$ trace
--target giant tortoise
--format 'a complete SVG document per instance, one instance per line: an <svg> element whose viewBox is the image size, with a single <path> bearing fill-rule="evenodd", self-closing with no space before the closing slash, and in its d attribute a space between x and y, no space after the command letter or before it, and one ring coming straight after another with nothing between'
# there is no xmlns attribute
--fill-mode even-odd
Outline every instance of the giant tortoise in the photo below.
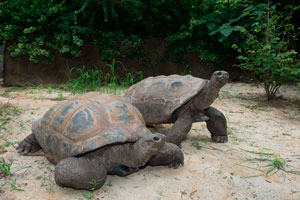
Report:
<svg viewBox="0 0 300 200"><path fill-rule="evenodd" d="M147 164L152 165L169 165L169 167L176 168L183 164L183 154L179 147L170 143L166 143L166 137L159 133L152 133L146 128L145 123L138 109L121 98L113 95L103 95L95 93L88 93L83 95L57 104L49 109L42 118L35 122L32 127L32 134L27 137L21 142L17 148L19 153L27 155L34 155L36 151L41 149L48 160L54 164L57 164L55 168L55 180L58 185L79 189L99 189L104 183L108 174L114 174L122 176L126 175Z"/></svg>
<svg viewBox="0 0 300 200"><path fill-rule="evenodd" d="M228 141L226 120L223 113L210 106L218 96L221 87L222 87L228 82L229 74L225 71L217 71L212 74L210 81L188 75L183 76L177 75L150 77L143 80L130 87L125 94L125 98L131 103L139 109L147 125L161 124L166 123L174 123L172 127L166 131L167 141L175 144L180 145L181 141L185 139L186 135L190 130L193 122L206 121L208 130L211 132L212 139L213 141L222 143Z"/></svg>

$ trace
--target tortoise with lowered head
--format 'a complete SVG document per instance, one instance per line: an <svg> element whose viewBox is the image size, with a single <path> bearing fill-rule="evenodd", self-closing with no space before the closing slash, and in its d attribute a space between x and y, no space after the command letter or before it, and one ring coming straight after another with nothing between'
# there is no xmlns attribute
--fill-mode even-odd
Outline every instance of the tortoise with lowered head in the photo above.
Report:
<svg viewBox="0 0 300 200"><path fill-rule="evenodd" d="M27 155L34 155L36 151L42 149L47 159L54 164L57 164L55 168L55 180L58 185L79 189L98 189L104 184L107 174L113 174L123 176L127 175L138 170L138 168L147 164L152 165L168 165L173 168L178 168L184 162L183 158L183 154L179 147L170 143L166 143L164 134L157 133L153 134L146 128L145 123L139 111L132 105L127 102L123 99L113 95L103 95L95 93L87 93L87 94L59 103L49 109L44 116L33 124L32 129L32 134L27 137L21 142L17 148L19 153Z"/></svg>
<svg viewBox="0 0 300 200"><path fill-rule="evenodd" d="M130 87L125 94L125 98L131 103L139 109L147 125L150 125L166 123L174 123L172 127L166 131L167 141L178 145L185 139L186 135L190 130L193 122L206 121L208 130L211 132L212 139L213 141L222 143L228 141L226 119L222 113L215 108L211 107L210 106L218 96L221 87L223 87L227 82L229 78L229 74L225 71L217 71L212 74L210 81L203 79L194 77L190 75L183 76L177 75L150 77L143 80Z"/></svg>

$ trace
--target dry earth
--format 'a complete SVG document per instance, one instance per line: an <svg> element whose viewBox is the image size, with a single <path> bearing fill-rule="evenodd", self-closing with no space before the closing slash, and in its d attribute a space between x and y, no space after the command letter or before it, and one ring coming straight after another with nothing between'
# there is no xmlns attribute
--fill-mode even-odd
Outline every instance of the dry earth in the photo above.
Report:
<svg viewBox="0 0 300 200"><path fill-rule="evenodd" d="M107 199L127 199L131 200L140 199L158 200L163 199L175 200L180 199L229 200L233 199L244 200L256 199L263 200L300 200L300 175L288 172L300 170L300 88L288 86L282 87L281 92L284 98L276 101L268 102L264 100L264 90L254 85L242 83L229 83L222 90L219 97L213 105L225 113L228 121L229 142L224 144L211 143L209 134L204 123L195 123L187 139L182 145L185 157L185 165L178 169L170 169L164 166L158 167L148 167L126 177L109 176L104 187L94 192L82 191L59 187L55 184L53 175L54 167L43 157L36 156L32 157L18 155L14 147L25 137L31 133L31 126L32 122L42 117L49 107L57 103L57 100L70 95L57 90L37 88L13 91L15 89L0 87L0 95L1 108L3 112L0 116L0 155L2 168L12 162L10 171L11 177L0 172L0 200L32 200ZM283 163L286 171L280 170L274 174L276 168L267 175L267 171L270 167L262 167L272 163L277 164ZM158 128L163 129L167 126Z"/></svg>

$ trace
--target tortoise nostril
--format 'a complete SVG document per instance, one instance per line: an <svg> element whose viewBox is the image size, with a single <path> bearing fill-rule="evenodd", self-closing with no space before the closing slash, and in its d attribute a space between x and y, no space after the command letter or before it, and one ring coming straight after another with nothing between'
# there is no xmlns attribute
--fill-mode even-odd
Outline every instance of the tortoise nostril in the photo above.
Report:
<svg viewBox="0 0 300 200"><path fill-rule="evenodd" d="M160 139L160 138L156 136L152 139L155 141L159 141Z"/></svg>

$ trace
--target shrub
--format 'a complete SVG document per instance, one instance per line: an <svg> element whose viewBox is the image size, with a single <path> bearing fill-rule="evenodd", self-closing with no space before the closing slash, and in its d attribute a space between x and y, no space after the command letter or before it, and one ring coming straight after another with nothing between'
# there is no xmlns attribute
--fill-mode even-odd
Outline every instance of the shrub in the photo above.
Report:
<svg viewBox="0 0 300 200"><path fill-rule="evenodd" d="M246 48L242 48L235 44L232 47L236 49L242 54L237 57L241 62L238 67L249 71L263 83L268 100L271 100L275 98L279 88L282 84L300 82L300 62L296 52L291 45L297 38L297 33L293 25L289 23L292 15L290 14L299 7L294 7L289 15L285 15L275 10L277 5L278 4L272 5L270 0L267 4L260 4L256 6L251 6L244 10L244 14L255 20L250 29L242 28L241 31L245 37Z"/></svg>

